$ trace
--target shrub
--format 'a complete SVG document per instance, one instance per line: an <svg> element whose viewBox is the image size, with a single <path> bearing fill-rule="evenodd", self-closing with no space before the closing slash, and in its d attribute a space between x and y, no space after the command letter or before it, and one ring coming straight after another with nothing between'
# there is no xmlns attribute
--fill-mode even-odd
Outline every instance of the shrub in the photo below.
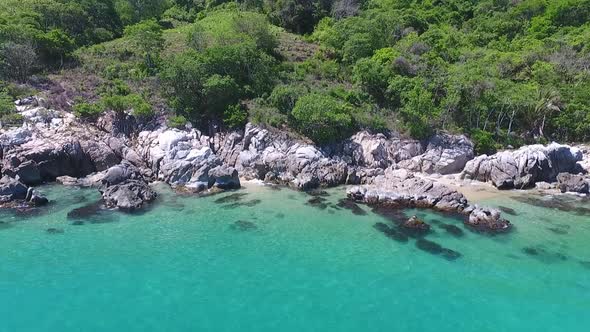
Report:
<svg viewBox="0 0 590 332"><path fill-rule="evenodd" d="M493 134L489 132L478 129L474 129L471 133L471 138L474 143L474 147L476 154L492 154L496 152L496 143L493 138Z"/></svg>
<svg viewBox="0 0 590 332"><path fill-rule="evenodd" d="M17 113L12 113L10 114L6 114L1 116L0 119L1 124L16 125L21 126L24 120L24 119L22 115Z"/></svg>
<svg viewBox="0 0 590 332"><path fill-rule="evenodd" d="M85 119L95 119L102 114L102 107L99 106L101 105L82 102L78 103L73 106L74 114L79 117Z"/></svg>
<svg viewBox="0 0 590 332"><path fill-rule="evenodd" d="M238 104L234 105L229 105L224 112L224 123L227 127L232 128L238 128L244 126L246 123L248 118L248 114L242 105Z"/></svg>
<svg viewBox="0 0 590 332"><path fill-rule="evenodd" d="M308 92L307 88L300 85L279 85L274 88L267 101L272 106L276 108L281 112L285 114L289 114L291 112L297 101L300 97Z"/></svg>
<svg viewBox="0 0 590 332"><path fill-rule="evenodd" d="M353 129L353 120L348 110L342 102L332 96L316 93L310 93L300 98L293 109L292 114L296 126L299 131L316 142L322 144L332 142L347 137Z"/></svg>
<svg viewBox="0 0 590 332"><path fill-rule="evenodd" d="M127 96L114 95L116 96L112 96L104 97L102 100L102 104L105 109L109 109L119 113L126 111L131 108L128 98L125 97Z"/></svg>
<svg viewBox="0 0 590 332"><path fill-rule="evenodd" d="M180 115L175 115L177 116L173 116L169 117L167 123L169 127L174 128L179 128L177 129L183 128L185 127L187 123L187 119L184 116Z"/></svg>

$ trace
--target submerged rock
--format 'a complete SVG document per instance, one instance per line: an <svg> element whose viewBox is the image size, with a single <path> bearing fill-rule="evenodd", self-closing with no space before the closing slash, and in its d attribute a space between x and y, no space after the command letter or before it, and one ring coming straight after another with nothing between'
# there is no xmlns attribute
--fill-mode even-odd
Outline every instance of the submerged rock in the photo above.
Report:
<svg viewBox="0 0 590 332"><path fill-rule="evenodd" d="M409 235L414 237L418 237L426 235L430 230L430 225L421 220L417 216L413 216L407 220L400 225L403 230Z"/></svg>
<svg viewBox="0 0 590 332"><path fill-rule="evenodd" d="M60 228L49 228L45 231L49 234L63 234L64 232L64 230Z"/></svg>
<svg viewBox="0 0 590 332"><path fill-rule="evenodd" d="M454 225L446 224L442 224L442 223L438 225L440 228L444 230L449 234L456 237L462 237L464 234L463 230L460 228Z"/></svg>
<svg viewBox="0 0 590 332"><path fill-rule="evenodd" d="M239 220L230 225L230 229L234 230L243 231L249 231L254 230L258 228L255 223L249 221Z"/></svg>
<svg viewBox="0 0 590 332"><path fill-rule="evenodd" d="M398 242L408 242L408 236L392 227L391 227L384 223L379 222L375 224L374 223L374 228L386 235L388 237Z"/></svg>
<svg viewBox="0 0 590 332"><path fill-rule="evenodd" d="M352 212L355 215L363 216L368 214L368 213L364 210L356 203L353 200L346 198L342 199L340 199L336 206L339 208L343 208L348 210Z"/></svg>
<svg viewBox="0 0 590 332"><path fill-rule="evenodd" d="M102 205L100 201L98 201L74 209L67 213L67 218L74 220L83 220L88 219L96 215L101 211Z"/></svg>
<svg viewBox="0 0 590 332"><path fill-rule="evenodd" d="M215 201L214 199L214 203L221 204L238 202L239 201L246 196L247 196L247 193L233 193L216 199Z"/></svg>

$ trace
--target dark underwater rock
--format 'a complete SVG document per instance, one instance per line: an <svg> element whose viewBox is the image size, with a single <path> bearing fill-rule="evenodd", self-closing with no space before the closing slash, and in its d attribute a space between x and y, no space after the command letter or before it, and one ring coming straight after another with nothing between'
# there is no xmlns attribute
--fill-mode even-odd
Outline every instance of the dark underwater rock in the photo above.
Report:
<svg viewBox="0 0 590 332"><path fill-rule="evenodd" d="M379 222L373 225L373 227L384 234L391 239L392 239L398 242L402 242L403 243L408 241L408 236L387 225L384 223Z"/></svg>
<svg viewBox="0 0 590 332"><path fill-rule="evenodd" d="M319 196L317 196L310 199L306 202L306 205L318 208L322 210L326 209L328 206L329 205L324 202L328 201L324 198Z"/></svg>
<svg viewBox="0 0 590 332"><path fill-rule="evenodd" d="M359 216L367 215L367 212L361 208L358 204L351 200L347 198L342 198L344 199L340 199L336 206L340 208L343 208L349 210L355 215L361 215Z"/></svg>
<svg viewBox="0 0 590 332"><path fill-rule="evenodd" d="M89 219L96 215L100 212L102 208L102 204L99 200L95 202L91 203L78 208L76 208L67 213L67 218L73 220L80 220Z"/></svg>
<svg viewBox="0 0 590 332"><path fill-rule="evenodd" d="M521 250L526 254L542 262L547 263L552 263L561 261L565 261L568 259L567 256L559 252L555 252L547 250L543 246L537 245L539 246L533 246L525 247Z"/></svg>
<svg viewBox="0 0 590 332"><path fill-rule="evenodd" d="M425 236L430 230L430 225L421 220L416 216L412 216L407 220L400 225L400 227L403 231L405 233L409 236L414 237L418 237Z"/></svg>
<svg viewBox="0 0 590 332"><path fill-rule="evenodd" d="M49 228L45 231L49 234L63 234L64 232L64 230L60 228Z"/></svg>
<svg viewBox="0 0 590 332"><path fill-rule="evenodd" d="M249 221L239 220L234 222L234 223L230 225L230 229L234 230L243 231L249 231L254 230L258 228L255 223Z"/></svg>
<svg viewBox="0 0 590 332"><path fill-rule="evenodd" d="M438 225L440 228L444 230L449 234L456 237L461 237L464 235L464 231L460 228L457 226L450 224L442 224L442 223Z"/></svg>
<svg viewBox="0 0 590 332"><path fill-rule="evenodd" d="M391 221L395 224L398 225L402 223L402 222L408 218L406 216L401 209L393 208L385 206L384 206L377 205L372 207L372 212L381 216Z"/></svg>
<svg viewBox="0 0 590 332"><path fill-rule="evenodd" d="M327 197L331 195L327 192L328 191L318 189L316 189L312 190L306 191L307 194L311 196L320 197Z"/></svg>
<svg viewBox="0 0 590 332"><path fill-rule="evenodd" d="M517 214L515 210L511 208L504 206L498 206L498 209L503 212L510 215L515 216L517 216Z"/></svg>
<svg viewBox="0 0 590 332"><path fill-rule="evenodd" d="M435 242L421 238L416 241L416 247L421 250L435 255L442 253L444 248L439 244Z"/></svg>
<svg viewBox="0 0 590 332"><path fill-rule="evenodd" d="M261 203L262 201L259 199L254 199L244 202L237 202L223 206L226 208L233 209L240 207L253 207Z"/></svg>
<svg viewBox="0 0 590 332"><path fill-rule="evenodd" d="M548 227L547 230L559 235L564 235L568 234L568 231L570 227L569 225L558 225L554 227Z"/></svg>
<svg viewBox="0 0 590 332"><path fill-rule="evenodd" d="M241 200L246 196L247 196L247 193L233 193L216 199L215 201L214 199L214 203L220 204L231 203L237 202Z"/></svg>
<svg viewBox="0 0 590 332"><path fill-rule="evenodd" d="M442 257L448 260L452 261L462 257L462 254L458 252L444 247L441 253Z"/></svg>

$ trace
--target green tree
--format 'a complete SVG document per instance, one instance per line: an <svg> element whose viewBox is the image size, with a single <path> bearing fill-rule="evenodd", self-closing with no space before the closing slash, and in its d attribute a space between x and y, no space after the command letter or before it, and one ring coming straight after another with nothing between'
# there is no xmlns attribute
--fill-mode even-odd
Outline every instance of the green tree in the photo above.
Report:
<svg viewBox="0 0 590 332"><path fill-rule="evenodd" d="M125 28L124 34L137 48L142 56L145 58L145 64L148 70L152 70L156 67L156 63L159 58L159 55L164 46L164 41L162 28L155 20L150 19Z"/></svg>

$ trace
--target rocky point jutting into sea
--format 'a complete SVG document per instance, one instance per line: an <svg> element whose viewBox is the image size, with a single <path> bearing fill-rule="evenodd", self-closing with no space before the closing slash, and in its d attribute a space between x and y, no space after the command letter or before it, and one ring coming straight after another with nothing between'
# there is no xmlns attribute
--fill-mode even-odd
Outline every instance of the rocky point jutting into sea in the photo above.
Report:
<svg viewBox="0 0 590 332"><path fill-rule="evenodd" d="M67 185L95 187L100 191L105 207L131 211L140 209L156 199L157 193L149 186L152 181L163 181L178 190L193 192L212 192L240 188L240 179L256 179L304 190L341 185L355 185L348 189L348 198L371 205L428 208L465 215L465 225L481 231L502 232L509 230L511 225L498 210L470 204L462 193L436 180L436 175L448 178L490 182L499 189L526 188L537 187L549 190L558 188L563 192L588 193L588 150L557 144L524 146L517 150L503 151L493 155L474 156L473 143L463 135L438 134L424 141L403 138L394 132L388 135L359 132L342 142L321 148L276 129L247 124L244 130L207 136L194 129L183 130L167 128L163 121L141 126L131 115L108 113L93 123L80 122L71 113L45 108L43 99L32 97L17 102L18 110L25 119L25 125L17 128L2 128L0 138L2 149L0 199L4 207L43 205L48 201L37 194L32 186L55 181Z"/></svg>

